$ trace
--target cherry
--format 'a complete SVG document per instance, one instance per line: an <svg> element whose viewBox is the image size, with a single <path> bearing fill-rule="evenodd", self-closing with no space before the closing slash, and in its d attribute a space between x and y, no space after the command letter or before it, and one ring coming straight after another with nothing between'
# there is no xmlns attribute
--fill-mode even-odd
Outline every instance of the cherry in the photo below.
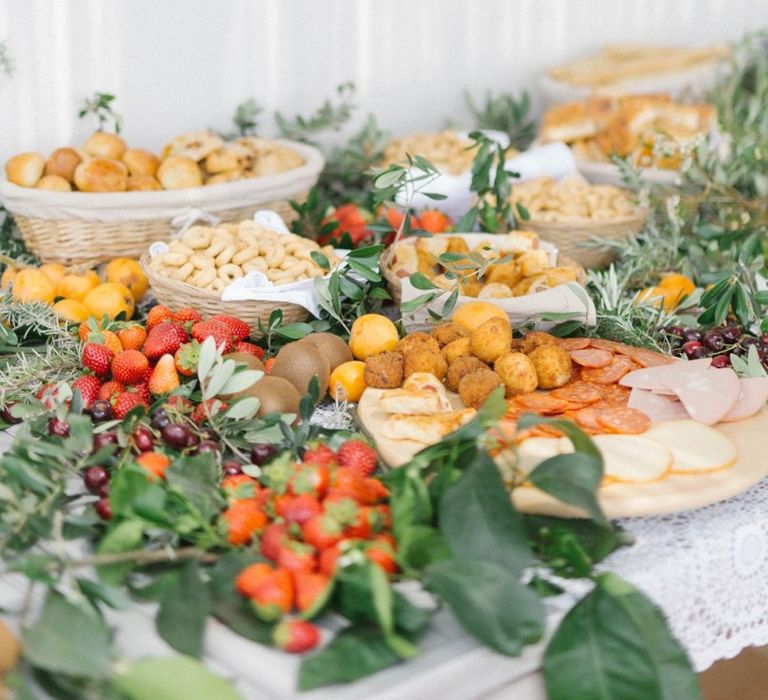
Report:
<svg viewBox="0 0 768 700"><path fill-rule="evenodd" d="M702 359L708 357L710 352L708 349L703 346L698 347L693 349L693 351L688 355L690 359Z"/></svg>
<svg viewBox="0 0 768 700"><path fill-rule="evenodd" d="M106 498L108 496L109 492L109 484L107 483L99 489L98 495L102 498Z"/></svg>
<svg viewBox="0 0 768 700"><path fill-rule="evenodd" d="M109 472L102 466L91 466L85 471L83 479L86 487L91 493L98 493L109 483Z"/></svg>
<svg viewBox="0 0 768 700"><path fill-rule="evenodd" d="M215 441L218 437L215 431L211 428L207 427L208 428L203 428L198 431L199 436L201 440L211 440Z"/></svg>
<svg viewBox="0 0 768 700"><path fill-rule="evenodd" d="M7 402L0 413L0 417L2 417L2 420L9 424L14 425L20 423L23 419L12 416L12 409L18 402Z"/></svg>
<svg viewBox="0 0 768 700"><path fill-rule="evenodd" d="M682 349L685 354L689 359L693 359L693 353L703 347L700 341L692 340L683 344ZM706 348L704 348L704 349L706 353Z"/></svg>
<svg viewBox="0 0 768 700"><path fill-rule="evenodd" d="M61 437L69 437L69 427L67 423L57 417L52 417L48 423L48 430L49 434Z"/></svg>
<svg viewBox="0 0 768 700"><path fill-rule="evenodd" d="M251 462L257 466L261 465L270 459L276 454L276 448L272 445L263 443L261 444L257 444L252 446L250 453Z"/></svg>
<svg viewBox="0 0 768 700"><path fill-rule="evenodd" d="M108 498L104 497L95 503L95 507L97 514L104 520L110 520L112 517L112 510Z"/></svg>
<svg viewBox="0 0 768 700"><path fill-rule="evenodd" d="M163 408L158 408L153 412L151 420L151 425L156 429L161 430L167 426L171 422L166 410Z"/></svg>
<svg viewBox="0 0 768 700"><path fill-rule="evenodd" d="M242 465L234 460L231 460L224 463L222 467L222 470L225 476L233 476L237 475L242 474Z"/></svg>
<svg viewBox="0 0 768 700"><path fill-rule="evenodd" d="M188 427L180 424L171 423L162 428L162 439L168 446L180 449L188 446L188 443L191 432Z"/></svg>
<svg viewBox="0 0 768 700"><path fill-rule="evenodd" d="M98 400L93 403L90 411L93 422L104 422L113 418L113 411L109 402L105 400Z"/></svg>
<svg viewBox="0 0 768 700"><path fill-rule="evenodd" d="M702 341L702 336L701 332L697 329L691 328L687 328L683 330L683 337L686 342L693 341Z"/></svg>
<svg viewBox="0 0 768 700"><path fill-rule="evenodd" d="M187 441L186 447L194 447L200 443L199 437L194 433L190 431Z"/></svg>
<svg viewBox="0 0 768 700"><path fill-rule="evenodd" d="M712 358L711 366L717 368L725 368L730 367L730 360L727 355L723 354L724 355L718 355Z"/></svg>
<svg viewBox="0 0 768 700"><path fill-rule="evenodd" d="M758 339L753 336L744 336L739 343L742 348L747 349L751 346L756 345L759 343Z"/></svg>
<svg viewBox="0 0 768 700"><path fill-rule="evenodd" d="M764 347L768 348L768 333L763 333L760 338L760 342Z"/></svg>
<svg viewBox="0 0 768 700"><path fill-rule="evenodd" d="M702 344L709 349L715 352L721 351L725 347L725 342L722 333L717 330L710 330L703 335Z"/></svg>
<svg viewBox="0 0 768 700"><path fill-rule="evenodd" d="M148 427L140 425L134 428L132 435L135 446L140 452L146 452L151 451L154 447L154 436Z"/></svg>
<svg viewBox="0 0 768 700"><path fill-rule="evenodd" d="M205 440L200 442L195 451L197 454L206 453L212 453L217 454L220 450L219 444L211 440Z"/></svg>
<svg viewBox="0 0 768 700"><path fill-rule="evenodd" d="M665 332L669 335L675 336L680 338L684 338L684 329L680 326L673 325L665 327Z"/></svg>
<svg viewBox="0 0 768 700"><path fill-rule="evenodd" d="M118 435L113 432L104 432L94 436L93 443L92 452L96 452L104 446L114 444L118 444Z"/></svg>
<svg viewBox="0 0 768 700"><path fill-rule="evenodd" d="M727 326L722 328L720 332L724 339L727 343L732 344L736 343L740 338L742 334L741 328L737 326Z"/></svg>

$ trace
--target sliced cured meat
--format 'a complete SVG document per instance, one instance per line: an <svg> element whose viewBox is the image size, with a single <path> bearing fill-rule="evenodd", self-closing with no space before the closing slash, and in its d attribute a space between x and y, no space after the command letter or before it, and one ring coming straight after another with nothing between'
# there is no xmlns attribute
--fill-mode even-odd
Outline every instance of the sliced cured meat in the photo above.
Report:
<svg viewBox="0 0 768 700"><path fill-rule="evenodd" d="M673 455L672 472L688 474L716 471L728 468L735 464L738 454L736 447L730 439L715 429L694 420L681 420L663 423L653 427L643 436L666 447Z"/></svg>
<svg viewBox="0 0 768 700"><path fill-rule="evenodd" d="M623 434L637 434L645 432L651 427L651 422L648 416L644 413L636 409L625 407L609 407L597 409L597 421L602 428L607 432Z"/></svg>
<svg viewBox="0 0 768 700"><path fill-rule="evenodd" d="M618 351L618 353L629 357L637 362L642 366L646 368L669 365L675 363L675 359L664 354L641 348L625 348Z"/></svg>
<svg viewBox="0 0 768 700"><path fill-rule="evenodd" d="M713 369L706 369L696 372L681 372L664 380L666 387L673 390L686 409L691 418L707 425L713 425L723 419L737 403L741 387L740 380L734 371L729 368ZM655 368L660 370L665 368Z"/></svg>
<svg viewBox="0 0 768 700"><path fill-rule="evenodd" d="M613 384L618 382L625 375L636 368L636 364L628 357L618 355L613 357L612 361L608 366L600 368L591 368L583 367L581 371L581 378L585 381L598 384Z"/></svg>
<svg viewBox="0 0 768 700"><path fill-rule="evenodd" d="M608 350L589 348L590 349L575 350L569 352L571 359L576 363L584 367L591 368L600 368L608 366L613 360L614 354Z"/></svg>
<svg viewBox="0 0 768 700"><path fill-rule="evenodd" d="M568 402L545 393L533 392L532 393L519 395L513 400L521 407L527 410L544 415L551 415L561 413L568 408Z"/></svg>
<svg viewBox="0 0 768 700"><path fill-rule="evenodd" d="M652 423L657 423L674 420L686 419L690 416L680 401L642 389L632 389L628 402L628 407L638 410L648 416Z"/></svg>
<svg viewBox="0 0 768 700"><path fill-rule="evenodd" d="M590 347L590 338L577 337L575 338L563 338L557 339L557 344L563 349L569 352L584 349Z"/></svg>
<svg viewBox="0 0 768 700"><path fill-rule="evenodd" d="M630 347L622 343L606 339L596 338L590 338L590 346L594 348L608 350L612 352L619 352L620 349Z"/></svg>
<svg viewBox="0 0 768 700"><path fill-rule="evenodd" d="M669 390L668 380L674 379L684 373L698 373L702 370L709 368L711 364L711 357L688 361L681 360L662 366L639 369L627 374L620 379L619 383L624 386L654 391L659 390Z"/></svg>
<svg viewBox="0 0 768 700"><path fill-rule="evenodd" d="M603 429L597 418L599 409L589 406L576 411L572 414L577 424L585 430L592 433L598 433L603 431Z"/></svg>
<svg viewBox="0 0 768 700"><path fill-rule="evenodd" d="M731 409L721 420L725 422L732 422L746 419L754 415L759 412L768 400L768 378L764 377L749 377L740 379L740 390L738 398L735 404Z"/></svg>
<svg viewBox="0 0 768 700"><path fill-rule="evenodd" d="M672 464L672 456L670 451L664 446L643 436L631 435L597 435L593 439L603 458L604 466L604 475L618 482L627 483L645 483L655 481L663 478L667 475Z"/></svg>
<svg viewBox="0 0 768 700"><path fill-rule="evenodd" d="M577 381L560 388L551 391L550 395L556 398L569 402L569 404L579 404L582 406L595 403L603 398L603 393L596 385L581 381Z"/></svg>
<svg viewBox="0 0 768 700"><path fill-rule="evenodd" d="M612 406L626 406L628 402L630 391L628 388L615 384L610 384L606 385L600 385L603 395L603 403Z"/></svg>

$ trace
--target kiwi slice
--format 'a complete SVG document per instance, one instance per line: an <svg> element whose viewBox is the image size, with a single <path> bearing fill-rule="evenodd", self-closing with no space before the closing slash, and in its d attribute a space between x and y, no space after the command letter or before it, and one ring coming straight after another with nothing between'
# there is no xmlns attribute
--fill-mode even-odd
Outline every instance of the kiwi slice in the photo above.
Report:
<svg viewBox="0 0 768 700"><path fill-rule="evenodd" d="M319 397L323 397L327 391L330 372L330 364L326 356L319 348L312 344L304 342L293 342L284 346L278 353L269 376L285 378L303 395L308 393L309 384L313 377L317 376L319 384Z"/></svg>

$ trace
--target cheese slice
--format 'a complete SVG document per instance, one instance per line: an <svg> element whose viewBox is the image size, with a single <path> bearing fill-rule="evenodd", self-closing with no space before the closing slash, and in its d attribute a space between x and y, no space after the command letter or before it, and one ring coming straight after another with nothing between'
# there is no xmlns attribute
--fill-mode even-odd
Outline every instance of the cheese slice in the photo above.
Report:
<svg viewBox="0 0 768 700"><path fill-rule="evenodd" d="M660 480L667 475L672 464L672 453L665 446L644 436L612 434L601 434L593 437L593 441L601 453L604 463L604 475L611 479L613 483L645 483Z"/></svg>
<svg viewBox="0 0 768 700"><path fill-rule="evenodd" d="M658 443L668 449L672 455L672 473L691 474L716 471L728 468L735 464L738 456L737 448L729 438L717 430L694 420L676 420L654 426L644 433L643 437Z"/></svg>

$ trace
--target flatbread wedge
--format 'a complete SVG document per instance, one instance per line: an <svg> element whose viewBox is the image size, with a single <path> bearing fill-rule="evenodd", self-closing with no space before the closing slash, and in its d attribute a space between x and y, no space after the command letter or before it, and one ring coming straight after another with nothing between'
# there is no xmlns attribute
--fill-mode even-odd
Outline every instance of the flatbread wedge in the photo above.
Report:
<svg viewBox="0 0 768 700"><path fill-rule="evenodd" d="M390 416L382 426L382 437L391 440L411 440L426 445L435 444L447 435L456 430L471 420L477 414L474 409L469 408L458 411L435 415L414 415L398 414Z"/></svg>

